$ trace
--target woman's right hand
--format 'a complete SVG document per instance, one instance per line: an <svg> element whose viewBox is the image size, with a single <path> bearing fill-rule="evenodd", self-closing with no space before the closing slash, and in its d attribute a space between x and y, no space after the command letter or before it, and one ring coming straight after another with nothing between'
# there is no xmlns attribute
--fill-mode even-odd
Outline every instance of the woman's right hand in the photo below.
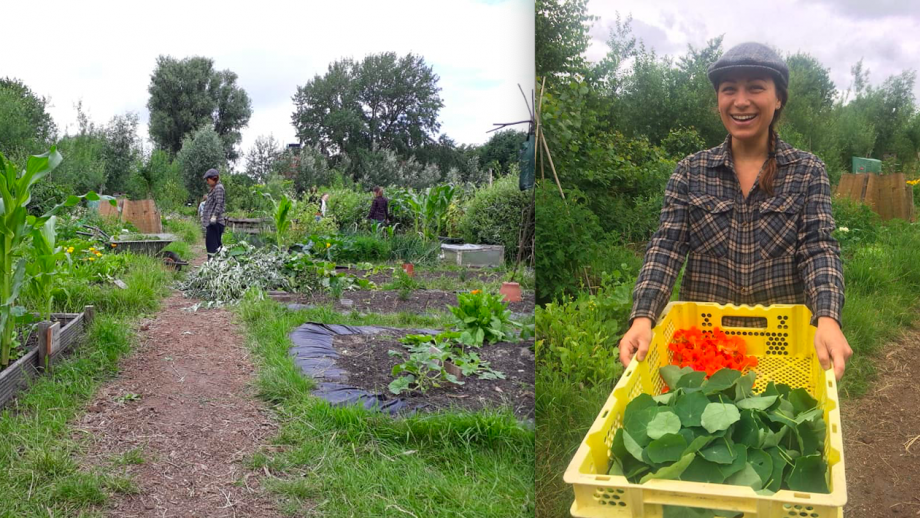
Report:
<svg viewBox="0 0 920 518"><path fill-rule="evenodd" d="M636 317L631 326L619 343L620 361L626 369L635 353L639 361L644 360L649 348L652 335L651 319L644 317Z"/></svg>

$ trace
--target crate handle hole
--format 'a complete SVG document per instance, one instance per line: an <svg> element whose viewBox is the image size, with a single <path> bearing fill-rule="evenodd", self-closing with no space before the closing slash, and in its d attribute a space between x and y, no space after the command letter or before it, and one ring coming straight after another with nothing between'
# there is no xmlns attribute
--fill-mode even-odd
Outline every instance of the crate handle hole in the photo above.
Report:
<svg viewBox="0 0 920 518"><path fill-rule="evenodd" d="M832 424L832 432L836 434L838 432L836 424Z"/></svg>
<svg viewBox="0 0 920 518"><path fill-rule="evenodd" d="M811 498L810 494L806 493L794 493L794 497L797 498L805 499L809 499Z"/></svg>
<svg viewBox="0 0 920 518"><path fill-rule="evenodd" d="M722 315L721 322L723 328L729 327L736 328L746 328L765 329L768 327L766 318L762 317L735 317L737 316ZM725 323L727 319L729 323Z"/></svg>

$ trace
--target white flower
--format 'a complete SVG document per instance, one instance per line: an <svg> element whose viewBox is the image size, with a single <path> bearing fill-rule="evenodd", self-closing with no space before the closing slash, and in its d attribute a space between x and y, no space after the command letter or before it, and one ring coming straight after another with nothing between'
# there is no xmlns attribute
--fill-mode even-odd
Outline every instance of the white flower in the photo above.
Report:
<svg viewBox="0 0 920 518"><path fill-rule="evenodd" d="M839 226L838 231L843 232L849 232L849 229L846 227L840 227Z"/></svg>

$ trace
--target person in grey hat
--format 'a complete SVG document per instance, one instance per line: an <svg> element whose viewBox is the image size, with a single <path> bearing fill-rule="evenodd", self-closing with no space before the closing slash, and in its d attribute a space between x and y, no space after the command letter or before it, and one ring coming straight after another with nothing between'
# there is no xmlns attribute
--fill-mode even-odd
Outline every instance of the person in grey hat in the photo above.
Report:
<svg viewBox="0 0 920 518"><path fill-rule="evenodd" d="M201 213L201 224L206 230L206 247L209 261L222 246L222 235L226 224L225 207L225 194L224 187L220 182L219 172L215 169L209 169L203 176L210 190Z"/></svg>
<svg viewBox="0 0 920 518"><path fill-rule="evenodd" d="M719 113L728 135L720 146L690 155L679 162L666 187L659 228L650 241L634 291L628 330L620 342L620 361L627 366L634 354L642 362L650 344L652 328L668 301L675 281L686 260L679 299L744 305L804 304L812 311L811 325L816 326L814 345L822 369L833 368L839 381L852 351L841 329L841 315L844 302L844 281L838 242L831 236L836 227L831 211L830 183L823 162L811 153L799 150L780 140L774 128L788 99L789 70L781 57L768 46L758 43L744 43L732 48L708 68L708 76L715 89ZM716 325L742 327L737 319Z"/></svg>

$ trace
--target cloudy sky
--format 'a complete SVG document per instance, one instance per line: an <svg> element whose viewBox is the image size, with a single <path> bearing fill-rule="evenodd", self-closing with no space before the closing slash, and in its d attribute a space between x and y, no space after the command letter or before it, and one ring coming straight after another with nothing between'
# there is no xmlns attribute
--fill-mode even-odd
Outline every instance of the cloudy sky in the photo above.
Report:
<svg viewBox="0 0 920 518"><path fill-rule="evenodd" d="M3 43L0 47L0 75L21 79L37 94L51 98L50 111L60 130L76 131L76 104L80 100L93 122L105 123L114 115L130 111L139 114L142 138L147 139L147 89L158 54L180 58L197 55L213 58L217 69L232 69L252 100L253 114L248 127L243 130L243 150L248 149L257 136L272 134L284 143L296 141L291 121L295 88L327 70L329 63L347 57L360 59L369 54L388 51L421 54L439 77L444 107L441 112L441 130L459 143L478 144L486 141L493 123L529 119L528 110L517 86L519 82L530 97L534 74L534 0L452 0L448 2L419 0L358 1L352 0L319 1L267 0L252 2L172 1L145 2L53 1L40 2L11 2L4 5Z"/></svg>
<svg viewBox="0 0 920 518"><path fill-rule="evenodd" d="M602 58L607 50L606 42L618 11L623 19L629 14L633 15L632 32L660 55L678 56L686 53L688 44L700 49L708 40L724 34L723 51L745 41L763 42L787 52L801 51L810 54L830 70L830 76L839 91L847 90L852 82L851 67L861 58L870 72L870 84L879 85L888 77L909 69L920 69L920 2L913 0L799 0L741 1L727 2L716 0L589 0L589 12L598 17L591 32L592 42L587 54L593 62ZM920 82L914 86L916 98L920 102Z"/></svg>

